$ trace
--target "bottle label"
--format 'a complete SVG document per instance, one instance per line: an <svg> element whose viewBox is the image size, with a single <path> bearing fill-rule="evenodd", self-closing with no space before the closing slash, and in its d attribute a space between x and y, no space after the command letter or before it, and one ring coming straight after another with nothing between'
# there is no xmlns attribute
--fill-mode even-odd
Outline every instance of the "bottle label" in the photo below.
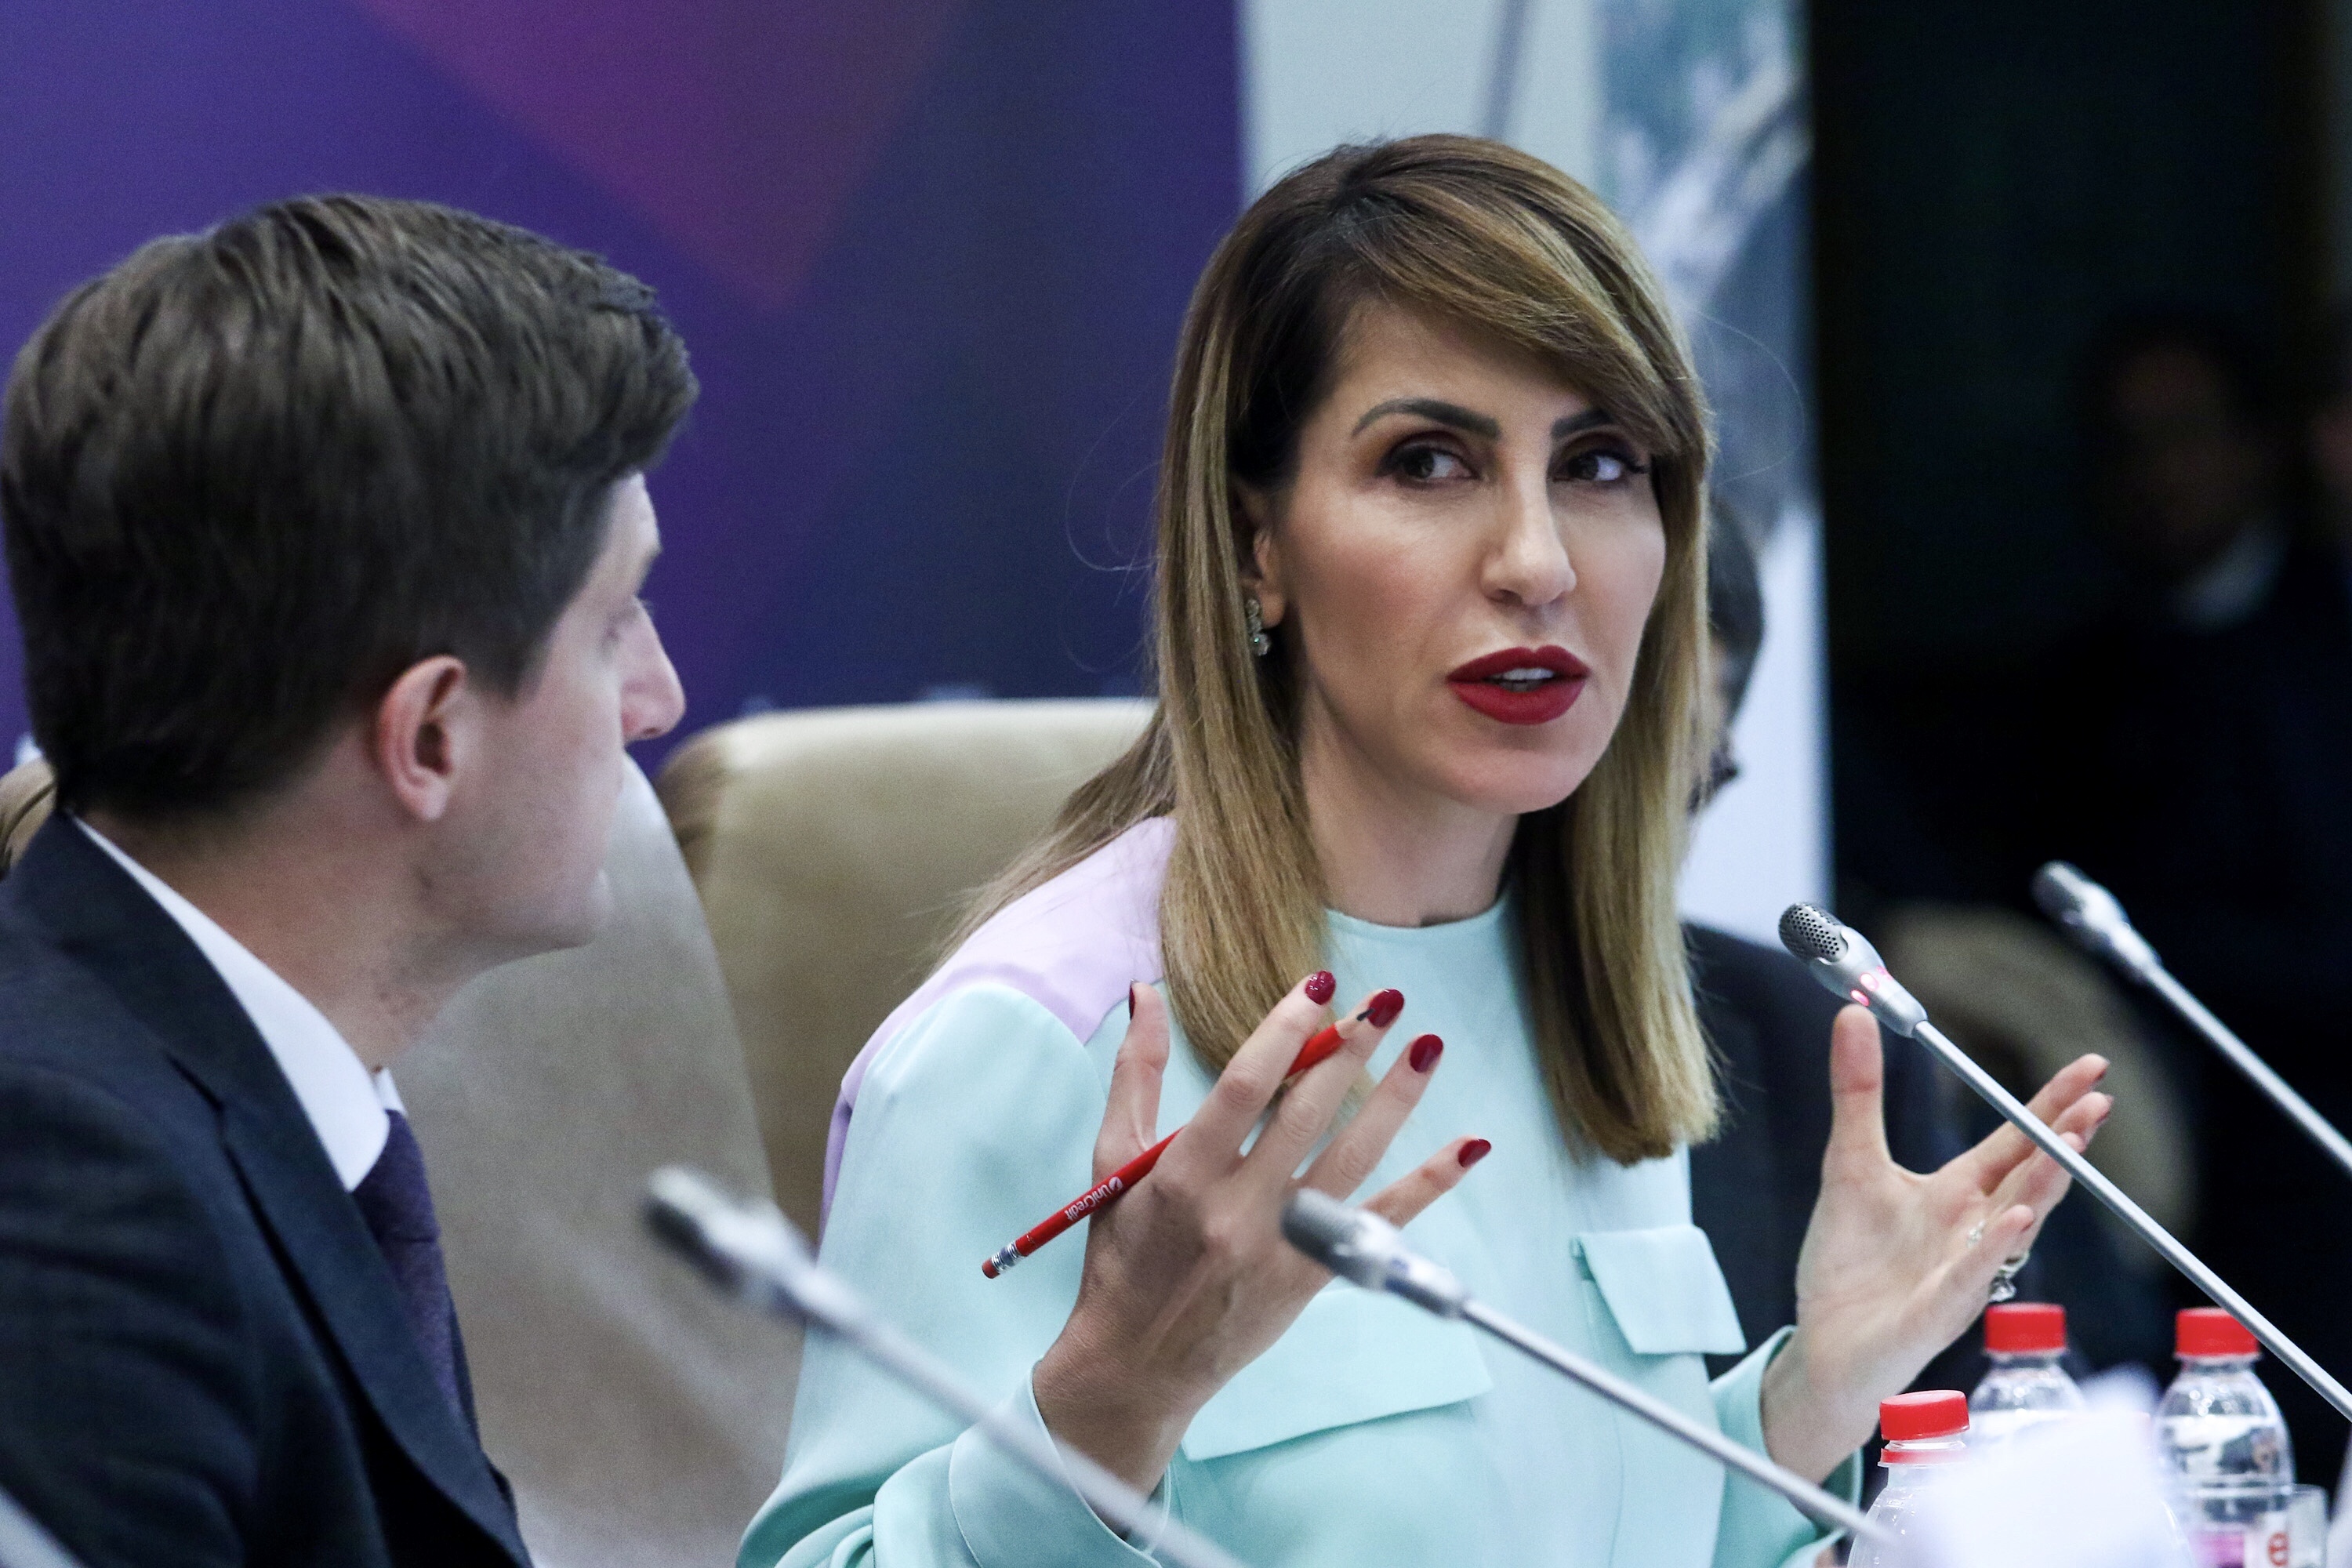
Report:
<svg viewBox="0 0 2352 1568"><path fill-rule="evenodd" d="M2294 1568L2287 1512L2280 1510L2226 1525L2207 1525L2195 1532L2195 1559L2200 1568Z"/></svg>

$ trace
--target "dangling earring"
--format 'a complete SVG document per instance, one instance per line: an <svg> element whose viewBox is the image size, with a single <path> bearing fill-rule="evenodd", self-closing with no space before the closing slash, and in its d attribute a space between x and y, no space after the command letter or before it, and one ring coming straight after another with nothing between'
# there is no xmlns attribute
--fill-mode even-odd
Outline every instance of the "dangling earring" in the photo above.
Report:
<svg viewBox="0 0 2352 1568"><path fill-rule="evenodd" d="M1244 595L1244 614L1248 645L1253 655L1262 658L1271 652L1272 642L1264 626L1260 604L1255 595Z"/></svg>

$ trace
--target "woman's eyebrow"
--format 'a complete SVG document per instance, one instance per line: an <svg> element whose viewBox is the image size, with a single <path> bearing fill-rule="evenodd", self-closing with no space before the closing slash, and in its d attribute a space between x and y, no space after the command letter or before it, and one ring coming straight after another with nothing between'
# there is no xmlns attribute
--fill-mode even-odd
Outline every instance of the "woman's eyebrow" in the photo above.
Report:
<svg viewBox="0 0 2352 1568"><path fill-rule="evenodd" d="M1407 414L1425 418L1492 440L1499 438L1501 432L1498 420L1439 399L1408 397L1388 400L1373 406L1361 416L1351 434L1359 434L1380 419L1392 414ZM1555 442L1592 428L1615 424L1615 416L1604 408L1592 407L1575 415L1566 416L1553 423L1550 434Z"/></svg>
<svg viewBox="0 0 2352 1568"><path fill-rule="evenodd" d="M1359 434L1378 420L1391 414L1402 413L1418 416L1491 440L1499 438L1502 430L1498 420L1438 399L1407 397L1389 400L1373 406L1363 415L1350 435Z"/></svg>
<svg viewBox="0 0 2352 1568"><path fill-rule="evenodd" d="M1555 422L1551 428L1552 438L1557 441L1589 429L1616 423L1613 416L1607 409L1593 407L1577 415L1564 416Z"/></svg>

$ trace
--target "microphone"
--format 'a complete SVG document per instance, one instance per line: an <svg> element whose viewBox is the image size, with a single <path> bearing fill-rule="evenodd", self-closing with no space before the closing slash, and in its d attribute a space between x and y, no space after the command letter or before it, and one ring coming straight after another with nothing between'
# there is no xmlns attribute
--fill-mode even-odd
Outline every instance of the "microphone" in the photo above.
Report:
<svg viewBox="0 0 2352 1568"><path fill-rule="evenodd" d="M2065 861L2050 861L2032 878L2031 890L2037 906L2084 948L2114 963L2137 980L2162 968L2154 950L2131 924L2120 904L2109 891Z"/></svg>
<svg viewBox="0 0 2352 1568"><path fill-rule="evenodd" d="M968 1424L1053 1487L1068 1486L1110 1527L1175 1568L1244 1568L1236 1559L1172 1518L1154 1520L1148 1500L1087 1457L1000 1415L991 1402L941 1362L877 1316L847 1283L814 1261L803 1237L771 1202L733 1197L701 1173L675 1165L652 1173L645 1215L650 1229L726 1293L747 1303L833 1334L884 1371Z"/></svg>
<svg viewBox="0 0 2352 1568"><path fill-rule="evenodd" d="M1399 1229L1382 1218L1313 1189L1302 1188L1286 1205L1281 1222L1283 1234L1294 1247L1362 1289L1395 1294L1444 1319L1462 1319L1472 1298L1450 1271L1412 1251Z"/></svg>
<svg viewBox="0 0 2352 1568"><path fill-rule="evenodd" d="M1398 1229L1381 1217L1310 1188L1302 1188L1291 1196L1281 1218L1284 1236L1297 1250L1360 1288L1394 1294L1443 1318L1466 1321L1701 1452L1770 1489L1817 1521L1886 1544L1893 1539L1852 1506L1588 1359L1557 1344L1477 1301L1447 1268L1413 1252Z"/></svg>
<svg viewBox="0 0 2352 1568"><path fill-rule="evenodd" d="M1814 906L1797 903L1783 912L1779 930L1785 947L1827 988L1867 1008L1888 1028L1923 1043L1977 1094L2063 1169L2184 1276L2240 1321L2261 1342L2341 1414L2352 1421L2352 1394L2021 1103L1928 1020L1924 1007L1890 974L1874 947L1861 934Z"/></svg>
<svg viewBox="0 0 2352 1568"><path fill-rule="evenodd" d="M2167 970L2147 941L2136 931L2115 896L2068 863L2054 860L2043 866L2032 878L2032 889L2037 905L2084 949L2111 963L2133 981L2153 991L2181 1018L2189 1025L2347 1172L2352 1175L2352 1143Z"/></svg>

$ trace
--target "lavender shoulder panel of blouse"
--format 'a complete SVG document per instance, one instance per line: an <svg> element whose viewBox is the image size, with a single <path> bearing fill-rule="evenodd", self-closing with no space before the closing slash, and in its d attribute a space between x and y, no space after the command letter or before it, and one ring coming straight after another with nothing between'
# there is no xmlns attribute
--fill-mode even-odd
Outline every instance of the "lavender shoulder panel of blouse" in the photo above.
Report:
<svg viewBox="0 0 2352 1568"><path fill-rule="evenodd" d="M1162 976L1158 904L1175 831L1171 818L1155 817L1138 824L1074 867L1020 898L987 921L883 1022L845 1071L829 1124L821 1214L829 1212L857 1095L869 1064L881 1048L938 1002L959 989L985 983L1002 984L1035 1000L1082 1041L1090 1038L1105 1019L1126 1001L1130 984L1157 983Z"/></svg>

